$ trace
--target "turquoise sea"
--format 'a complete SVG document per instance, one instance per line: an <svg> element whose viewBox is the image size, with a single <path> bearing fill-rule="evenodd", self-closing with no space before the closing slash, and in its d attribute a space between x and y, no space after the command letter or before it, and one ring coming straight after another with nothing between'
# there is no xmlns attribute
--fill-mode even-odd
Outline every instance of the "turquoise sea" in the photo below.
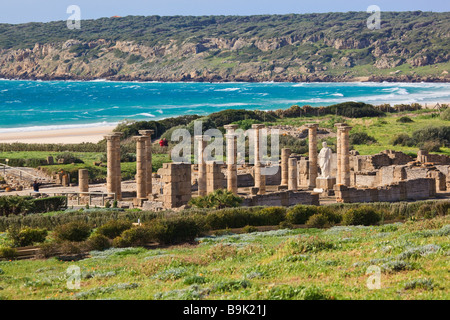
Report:
<svg viewBox="0 0 450 320"><path fill-rule="evenodd" d="M389 103L393 104L419 102L423 103L450 102L450 83L158 83L93 81L89 82L63 81L32 81L0 80L0 132L28 131L90 126L119 122L125 119L140 120L153 120L181 115L194 114L204 115L226 109L237 109L262 110L285 109L295 104L317 106L325 106L347 101L359 101L374 104Z"/></svg>

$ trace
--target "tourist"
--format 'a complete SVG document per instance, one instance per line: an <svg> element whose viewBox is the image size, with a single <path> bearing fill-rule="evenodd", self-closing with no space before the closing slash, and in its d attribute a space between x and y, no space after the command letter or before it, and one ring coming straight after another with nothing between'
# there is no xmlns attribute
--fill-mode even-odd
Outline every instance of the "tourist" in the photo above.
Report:
<svg viewBox="0 0 450 320"><path fill-rule="evenodd" d="M33 184L34 193L35 192L39 192L39 188L41 185L42 184L37 182L39 181L35 180Z"/></svg>

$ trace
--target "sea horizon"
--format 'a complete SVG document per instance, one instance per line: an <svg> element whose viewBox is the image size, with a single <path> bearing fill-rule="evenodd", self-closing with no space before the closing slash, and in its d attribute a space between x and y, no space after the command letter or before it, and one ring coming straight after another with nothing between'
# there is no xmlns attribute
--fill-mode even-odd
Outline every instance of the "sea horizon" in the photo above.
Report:
<svg viewBox="0 0 450 320"><path fill-rule="evenodd" d="M112 81L105 79L83 81L65 80L28 80L0 79L0 133L27 132L107 126L113 126L125 120L146 121L196 114L202 116L227 109L266 110L286 109L294 105L309 105L313 107L327 106L348 101L364 102L376 105L386 103L393 105L417 103L424 104L446 103L450 101L450 83L446 82L260 82L170 82Z"/></svg>

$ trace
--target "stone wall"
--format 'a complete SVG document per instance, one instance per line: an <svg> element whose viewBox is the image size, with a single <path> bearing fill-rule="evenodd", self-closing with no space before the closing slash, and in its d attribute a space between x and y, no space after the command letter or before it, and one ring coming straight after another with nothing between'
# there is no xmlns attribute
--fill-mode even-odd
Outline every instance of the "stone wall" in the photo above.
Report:
<svg viewBox="0 0 450 320"><path fill-rule="evenodd" d="M293 206L298 204L311 205L319 205L319 194L307 192L282 191L263 195L258 195L246 197L241 205L244 206Z"/></svg>
<svg viewBox="0 0 450 320"><path fill-rule="evenodd" d="M426 151L420 150L418 154L417 161L424 163L432 163L436 165L450 165L450 157L446 155L430 154Z"/></svg>
<svg viewBox="0 0 450 320"><path fill-rule="evenodd" d="M404 165L414 160L413 158L403 153L390 150L386 150L378 154L372 155L359 155L351 157L351 166L356 172L367 171L373 171L379 169L383 167L395 165Z"/></svg>
<svg viewBox="0 0 450 320"><path fill-rule="evenodd" d="M421 200L436 197L436 186L435 179L431 178L422 178L406 181L402 181L386 186L375 188L358 189L356 188L349 188L342 185L335 185L335 191L337 202L350 203L381 202L388 202L412 200Z"/></svg>

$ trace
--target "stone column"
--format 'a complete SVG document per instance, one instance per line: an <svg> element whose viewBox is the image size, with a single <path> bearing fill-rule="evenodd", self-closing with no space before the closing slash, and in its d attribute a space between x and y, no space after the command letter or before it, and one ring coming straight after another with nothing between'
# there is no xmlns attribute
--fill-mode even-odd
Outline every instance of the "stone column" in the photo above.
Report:
<svg viewBox="0 0 450 320"><path fill-rule="evenodd" d="M153 192L152 187L152 142L151 137L153 133L154 135L154 130L139 130L139 134L148 138L146 142L146 173L146 188L147 198L150 199L152 195Z"/></svg>
<svg viewBox="0 0 450 320"><path fill-rule="evenodd" d="M89 192L89 173L87 169L79 169L78 175L79 187L79 192L82 193Z"/></svg>
<svg viewBox="0 0 450 320"><path fill-rule="evenodd" d="M205 141L203 135L198 135L200 136L195 136L195 140L198 146L197 153L198 151L198 194L199 196L203 196L207 195L207 165L204 156L204 151L207 145L207 141Z"/></svg>
<svg viewBox="0 0 450 320"><path fill-rule="evenodd" d="M121 180L120 157L120 141L121 133L113 133L115 134L110 134L104 137L107 141L107 192L116 194L117 200L121 200Z"/></svg>
<svg viewBox="0 0 450 320"><path fill-rule="evenodd" d="M136 179L137 201L138 204L142 203L143 200L147 199L146 184L147 170L146 143L149 138L144 136L136 136L134 138L136 142Z"/></svg>
<svg viewBox="0 0 450 320"><path fill-rule="evenodd" d="M318 161L317 138L317 132L318 124L309 124L307 126L309 130L309 155L308 153L309 159L309 188L313 190L316 186L316 180L318 176Z"/></svg>
<svg viewBox="0 0 450 320"><path fill-rule="evenodd" d="M288 170L289 164L289 158L291 154L291 150L287 148L285 148L281 150L281 186L287 186L289 177L288 179L289 174Z"/></svg>
<svg viewBox="0 0 450 320"><path fill-rule="evenodd" d="M207 163L207 194L214 192L215 190L222 189L224 186L224 176L221 170L222 165L218 163L215 161L211 161Z"/></svg>
<svg viewBox="0 0 450 320"><path fill-rule="evenodd" d="M343 126L339 127L341 138L341 184L346 185L344 186L350 187L350 165L349 142L349 133L352 128L349 126Z"/></svg>
<svg viewBox="0 0 450 320"><path fill-rule="evenodd" d="M294 191L298 191L298 175L297 162L297 158L293 156L292 156L288 158L288 190Z"/></svg>
<svg viewBox="0 0 450 320"><path fill-rule="evenodd" d="M238 125L227 125L223 127L227 130L226 138L227 148L227 190L237 195L238 191L237 176L237 138L234 131L238 128Z"/></svg>
<svg viewBox="0 0 450 320"><path fill-rule="evenodd" d="M115 170L116 174L115 178L116 188L117 200L122 200L122 193L121 184L122 180L121 175L121 155L120 144L120 140L123 135L123 133L114 133L115 139Z"/></svg>
<svg viewBox="0 0 450 320"><path fill-rule="evenodd" d="M255 161L254 169L254 173L255 187L259 189L258 194L262 195L266 193L266 186L265 175L262 175L261 173L263 166L261 163L260 144L261 133L260 130L266 126L262 124L255 124L251 126L254 131L255 136L254 141L255 146L254 155L254 163Z"/></svg>
<svg viewBox="0 0 450 320"><path fill-rule="evenodd" d="M337 159L337 169L336 180L336 184L342 184L342 179L341 160L342 155L341 146L341 132L339 128L344 124L340 123L336 123L335 126L337 129L337 141L336 145Z"/></svg>

